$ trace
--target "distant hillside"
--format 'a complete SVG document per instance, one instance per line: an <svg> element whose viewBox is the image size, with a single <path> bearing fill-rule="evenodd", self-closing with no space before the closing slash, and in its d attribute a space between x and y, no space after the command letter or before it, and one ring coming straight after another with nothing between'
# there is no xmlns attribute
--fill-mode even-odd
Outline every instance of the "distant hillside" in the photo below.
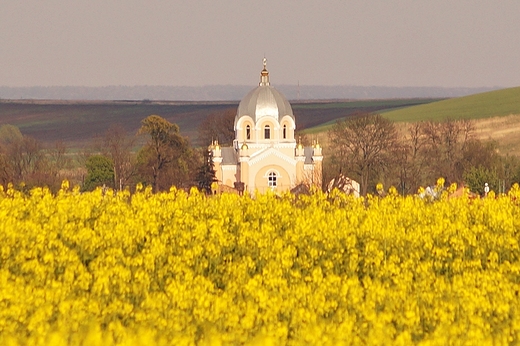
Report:
<svg viewBox="0 0 520 346"><path fill-rule="evenodd" d="M499 153L520 156L520 87L516 87L472 95L458 98L442 100L428 103L424 102L418 105L405 106L392 110L387 109L378 111L386 117L400 123L398 127L405 130L408 123L426 120L463 119L474 119L476 137L484 141L491 140L497 141ZM323 140L327 139L326 133L336 121L329 121L307 129L306 133L319 136Z"/></svg>
<svg viewBox="0 0 520 346"><path fill-rule="evenodd" d="M184 102L162 101L64 101L42 100L0 100L0 124L11 124L19 127L23 134L32 136L45 143L51 144L57 141L64 141L70 147L79 147L87 145L92 142L95 137L103 135L112 124L121 124L129 134L135 134L140 126L141 120L152 114L159 115L170 121L179 125L182 134L189 137L195 145L199 144L198 139L198 129L201 123L209 114L229 109L236 111L239 102ZM292 107L297 120L297 128L308 128L328 122L332 122L355 112L371 112L435 101L435 99L405 99L401 100L386 100L318 102L293 102Z"/></svg>
<svg viewBox="0 0 520 346"><path fill-rule="evenodd" d="M198 136L197 130L199 125L209 114L231 108L236 109L237 103L223 103L153 102L149 101L143 102L127 101L123 102L111 101L55 101L28 100L24 101L0 101L0 124L9 124L17 126L24 135L28 135L48 144L63 140L69 147L80 147L91 144L95 138L101 136L113 125L121 125L130 134L135 135L141 124L141 120L152 114L160 115L169 121L178 124L183 135L188 136L192 141L196 141Z"/></svg>
<svg viewBox="0 0 520 346"><path fill-rule="evenodd" d="M449 118L454 119L479 119L516 114L520 114L520 87L515 87L482 93L420 105L384 112L384 116L394 121L405 122L412 122L424 120L441 120Z"/></svg>
<svg viewBox="0 0 520 346"><path fill-rule="evenodd" d="M44 87L40 86L30 87L12 87L0 86L0 99L42 99L65 100L159 100L182 101L239 101L255 85L211 85L196 87L157 86L112 86L100 87L56 86ZM497 89L497 87L491 88L453 88L431 87L396 87L374 86L358 86L340 85L336 86L296 85L277 85L273 85L290 100L360 99L423 98L446 98L457 97Z"/></svg>

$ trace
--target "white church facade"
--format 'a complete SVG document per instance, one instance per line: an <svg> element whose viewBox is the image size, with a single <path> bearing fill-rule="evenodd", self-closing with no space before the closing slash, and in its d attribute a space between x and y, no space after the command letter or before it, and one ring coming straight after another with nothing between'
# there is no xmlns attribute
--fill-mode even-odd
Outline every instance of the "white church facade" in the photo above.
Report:
<svg viewBox="0 0 520 346"><path fill-rule="evenodd" d="M242 191L251 193L257 191L261 193L271 190L278 192L288 191L302 184L308 186L313 185L321 187L322 167L322 149L317 142L311 147L304 147L295 139L296 120L289 102L280 92L270 85L269 75L264 58L259 85L248 93L241 101L238 107L234 123L235 139L232 147L221 147L217 142L210 146L217 178L220 184L235 188Z"/></svg>

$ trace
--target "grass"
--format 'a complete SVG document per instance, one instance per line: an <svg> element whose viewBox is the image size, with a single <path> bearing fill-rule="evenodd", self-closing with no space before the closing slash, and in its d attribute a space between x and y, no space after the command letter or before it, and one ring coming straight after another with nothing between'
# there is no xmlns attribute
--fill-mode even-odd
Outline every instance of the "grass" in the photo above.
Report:
<svg viewBox="0 0 520 346"><path fill-rule="evenodd" d="M338 120L330 121L321 125L310 128L303 131L306 134L317 134L328 131L332 128L337 121L342 119L336 119Z"/></svg>
<svg viewBox="0 0 520 346"><path fill-rule="evenodd" d="M396 122L401 132L405 133L409 123L427 120L441 121L447 119L474 119L476 137L484 141L490 140L497 141L499 153L520 156L520 87L516 87L445 100L397 109L380 111L384 116ZM334 125L335 121L329 121L306 130L305 133L320 138L326 138L326 132Z"/></svg>
<svg viewBox="0 0 520 346"><path fill-rule="evenodd" d="M359 101L335 102L296 103L292 105L298 128L303 129L305 133L312 134L325 131L338 121L359 112L366 112L370 113L377 112L388 109L392 109L437 101L439 99L391 99L387 100L365 100Z"/></svg>
<svg viewBox="0 0 520 346"><path fill-rule="evenodd" d="M387 118L397 122L414 122L426 120L431 120L438 121L446 119L479 119L516 114L520 114L520 87L516 87L477 94L420 105L384 112L383 115Z"/></svg>
<svg viewBox="0 0 520 346"><path fill-rule="evenodd" d="M500 116L475 120L476 136L482 140L492 140L497 142L499 153L520 156L520 131L520 114L514 115Z"/></svg>
<svg viewBox="0 0 520 346"><path fill-rule="evenodd" d="M372 100L362 100L343 102L330 102L302 103L292 104L293 109L331 109L329 108L343 109L376 108L383 109L392 109L427 103L439 100L438 99L422 98L415 99L394 99Z"/></svg>
<svg viewBox="0 0 520 346"><path fill-rule="evenodd" d="M302 110L311 109L319 110L323 113L330 112L334 112L334 116L326 119L320 119L321 121L310 126L304 126L304 133L312 135L327 131L339 120L344 119L353 114L359 112L367 112L371 113L376 112L380 113L392 109L399 109L438 101L440 99L421 99L400 99L378 100L370 100L343 102L335 102L323 104L320 108L320 104L302 105L297 105L293 106L298 124L300 124L300 120L298 116L298 111Z"/></svg>

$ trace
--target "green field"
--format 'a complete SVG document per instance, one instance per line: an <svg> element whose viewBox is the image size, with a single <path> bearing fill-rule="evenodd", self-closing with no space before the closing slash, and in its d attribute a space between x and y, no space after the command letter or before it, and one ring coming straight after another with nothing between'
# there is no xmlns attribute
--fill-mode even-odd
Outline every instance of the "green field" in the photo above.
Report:
<svg viewBox="0 0 520 346"><path fill-rule="evenodd" d="M292 105L296 117L297 125L300 129L304 129L305 134L314 134L326 131L339 120L343 119L356 113L367 113L380 112L392 109L399 109L438 101L438 99L427 99L419 98L417 99L398 99L376 100L361 100L338 102L304 103L297 103Z"/></svg>
<svg viewBox="0 0 520 346"><path fill-rule="evenodd" d="M461 97L439 101L427 104L419 105L402 109L383 112L385 117L397 122L413 122L425 120L466 119L480 119L501 116L520 114L520 87L515 87Z"/></svg>
<svg viewBox="0 0 520 346"><path fill-rule="evenodd" d="M520 87L515 87L451 99L440 100L433 102L394 108L377 110L382 115L400 124L400 127L406 128L406 124L426 120L441 121L447 119L474 119L476 137L484 141L493 140L498 144L498 150L503 154L520 156ZM322 141L326 140L326 132L336 123L337 118L307 129L304 133L320 137Z"/></svg>
<svg viewBox="0 0 520 346"><path fill-rule="evenodd" d="M308 134L316 134L327 131L339 120L343 119L357 112L375 112L382 113L391 110L397 110L415 106L434 103L440 100L436 99L394 99L392 100L382 100L356 101L326 104L319 110L323 111L329 109L336 109L336 116L332 119L327 121L323 121L316 126L306 127L304 132ZM308 107L316 107L316 105L311 105Z"/></svg>
<svg viewBox="0 0 520 346"><path fill-rule="evenodd" d="M386 117L396 122L414 122L427 120L462 119L481 119L502 116L520 114L520 87L515 87L450 99L438 100L434 100L434 102L424 102L424 100L420 100L415 104L398 105L400 100L394 100L393 108L380 109L377 111ZM336 122L339 118L325 122L307 129L305 132L309 134L318 134L329 130ZM352 105L358 102L352 102Z"/></svg>

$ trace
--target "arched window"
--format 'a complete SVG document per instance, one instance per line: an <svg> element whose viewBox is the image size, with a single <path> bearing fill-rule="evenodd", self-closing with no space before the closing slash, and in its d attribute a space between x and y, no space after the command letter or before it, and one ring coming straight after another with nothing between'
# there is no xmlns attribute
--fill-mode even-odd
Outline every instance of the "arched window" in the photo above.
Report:
<svg viewBox="0 0 520 346"><path fill-rule="evenodd" d="M284 124L283 127L283 139L286 139L287 137L287 125Z"/></svg>
<svg viewBox="0 0 520 346"><path fill-rule="evenodd" d="M268 186L272 188L276 187L277 185L277 176L275 172L270 172L268 176Z"/></svg>
<svg viewBox="0 0 520 346"><path fill-rule="evenodd" d="M251 129L250 125L247 125L246 128L246 139L249 140L251 139Z"/></svg>
<svg viewBox="0 0 520 346"><path fill-rule="evenodd" d="M264 130L264 139L270 139L270 127L269 125L265 125Z"/></svg>

